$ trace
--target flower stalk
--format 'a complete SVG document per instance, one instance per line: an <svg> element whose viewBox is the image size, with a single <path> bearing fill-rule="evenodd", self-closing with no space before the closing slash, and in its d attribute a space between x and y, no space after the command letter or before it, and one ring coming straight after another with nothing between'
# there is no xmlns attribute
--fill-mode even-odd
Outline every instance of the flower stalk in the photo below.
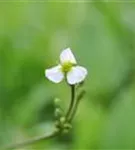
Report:
<svg viewBox="0 0 135 150"><path fill-rule="evenodd" d="M66 117L68 121L68 117L69 117L71 112L74 105L75 97L75 85L71 85L71 99L68 111L67 110Z"/></svg>
<svg viewBox="0 0 135 150"><path fill-rule="evenodd" d="M77 111L78 106L81 100L84 96L86 92L85 90L82 90L80 94L79 92L79 95L78 95L74 105L73 110L71 113L71 114L68 119L68 122L71 123Z"/></svg>
<svg viewBox="0 0 135 150"><path fill-rule="evenodd" d="M9 150L13 149L14 150L18 148L24 147L29 145L34 144L41 141L51 139L49 138L53 138L57 136L58 136L59 132L59 131L56 130L50 133L51 134L46 134L41 136L35 137L31 139L29 139L25 141L18 143L8 146L4 147L3 150Z"/></svg>
<svg viewBox="0 0 135 150"><path fill-rule="evenodd" d="M57 66L50 69L47 69L45 72L46 77L53 82L58 83L62 81L65 75L66 78L67 79L65 79L68 85L71 89L71 97L69 106L66 113L64 113L63 109L58 105L59 101L59 99L55 99L55 115L56 119L55 123L55 127L53 131L51 133L36 137L33 138L25 141L2 148L4 150L14 149L30 145L36 143L40 141L51 139L64 133L68 133L69 131L72 127L71 123L75 115L80 101L83 97L85 93L85 92L83 89L76 97L76 92L79 90L77 89L83 85L84 84L82 84L87 74L87 70L83 67L79 66L76 66L76 60L70 49L68 48L63 51L60 56L60 60L61 64Z"/></svg>
<svg viewBox="0 0 135 150"><path fill-rule="evenodd" d="M34 144L40 141L51 139L60 135L63 133L68 133L71 128L72 128L71 123L75 115L80 101L83 97L85 93L85 91L80 92L80 93L77 97L75 101L75 94L76 90L75 85L70 85L71 89L71 98L69 107L65 116L66 117L60 117L55 123L55 130L50 133L51 134L46 134L41 136L35 137L31 139L27 140L26 141L11 145L4 148L2 149L7 150L14 149L27 146L33 144Z"/></svg>

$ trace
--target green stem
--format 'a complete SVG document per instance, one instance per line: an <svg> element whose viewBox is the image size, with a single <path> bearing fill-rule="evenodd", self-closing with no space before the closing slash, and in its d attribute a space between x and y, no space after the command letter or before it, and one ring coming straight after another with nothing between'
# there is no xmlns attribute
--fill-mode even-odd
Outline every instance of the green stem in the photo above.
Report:
<svg viewBox="0 0 135 150"><path fill-rule="evenodd" d="M84 89L79 95L78 95L73 108L70 116L69 117L68 122L70 122L71 123L77 111L78 106L81 99L82 99L86 92L85 91Z"/></svg>
<svg viewBox="0 0 135 150"><path fill-rule="evenodd" d="M59 131L54 131L51 133L47 135L47 134L37 137L35 137L31 139L27 140L23 142L8 146L2 149L8 150L11 149L14 149L26 146L32 144L33 144L42 140L45 140L50 139L57 136L61 134L61 130L57 130ZM66 119L67 121L71 121L73 118L76 112L78 106L79 100L75 102L75 85L71 85L71 99L70 104L68 110L66 114Z"/></svg>
<svg viewBox="0 0 135 150"><path fill-rule="evenodd" d="M31 139L27 140L23 142L8 146L2 149L6 150L13 149L14 149L26 146L40 141L42 140L46 140L57 136L60 134L60 131L53 131L53 132L47 135L47 134L41 136L35 137Z"/></svg>
<svg viewBox="0 0 135 150"><path fill-rule="evenodd" d="M75 95L75 85L71 85L71 99L70 103L69 108L66 114L66 119L68 120L69 117L71 112L72 112L72 109L74 105Z"/></svg>

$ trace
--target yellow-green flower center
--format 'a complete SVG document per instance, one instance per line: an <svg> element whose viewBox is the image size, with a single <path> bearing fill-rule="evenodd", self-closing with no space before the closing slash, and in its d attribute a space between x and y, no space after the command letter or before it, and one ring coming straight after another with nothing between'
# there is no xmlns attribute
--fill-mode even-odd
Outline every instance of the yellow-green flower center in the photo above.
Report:
<svg viewBox="0 0 135 150"><path fill-rule="evenodd" d="M62 72L66 73L70 71L73 66L73 64L69 62L64 62L66 63L62 64Z"/></svg>

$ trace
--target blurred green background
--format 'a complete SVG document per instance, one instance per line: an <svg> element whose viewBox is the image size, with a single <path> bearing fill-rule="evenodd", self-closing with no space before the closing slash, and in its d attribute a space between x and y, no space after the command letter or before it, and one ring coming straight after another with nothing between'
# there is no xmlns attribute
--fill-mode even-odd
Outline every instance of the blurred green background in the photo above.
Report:
<svg viewBox="0 0 135 150"><path fill-rule="evenodd" d="M69 102L70 90L65 83L55 84L47 80L44 76L44 70L52 66L56 65L59 60L59 54L65 48L70 47L73 51L79 64L85 66L88 70L89 74L86 80L85 87L87 91L85 98L81 102L75 118L73 122L73 129L67 135L50 140L37 143L24 148L20 148L20 150L39 149L48 149L52 150L63 149L69 149L73 150L78 149L135 149L135 103L134 99L135 95L135 21L135 3L127 2L109 2L81 1L75 2L71 1L67 2L35 1L22 1L18 2L8 1L1 1L0 4L0 146L7 145L28 139L28 138L44 134L46 132L51 131L54 120L54 98L58 97L62 99L63 106L65 110Z"/></svg>

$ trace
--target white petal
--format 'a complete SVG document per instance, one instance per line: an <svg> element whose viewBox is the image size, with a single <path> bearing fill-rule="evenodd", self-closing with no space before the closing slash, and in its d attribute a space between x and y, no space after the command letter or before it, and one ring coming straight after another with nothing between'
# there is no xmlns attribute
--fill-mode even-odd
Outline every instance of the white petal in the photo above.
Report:
<svg viewBox="0 0 135 150"><path fill-rule="evenodd" d="M68 71L67 78L68 83L72 85L78 83L82 82L85 78L87 74L87 71L84 67L79 66L73 67L72 68L72 69L69 73Z"/></svg>
<svg viewBox="0 0 135 150"><path fill-rule="evenodd" d="M61 65L58 65L58 66L48 69L45 70L45 76L50 80L53 82L57 83L61 82L64 77L64 76L61 70Z"/></svg>
<svg viewBox="0 0 135 150"><path fill-rule="evenodd" d="M60 61L62 64L66 62L70 62L74 64L76 64L76 60L70 48L66 48L68 49L63 50L61 54L60 55Z"/></svg>

